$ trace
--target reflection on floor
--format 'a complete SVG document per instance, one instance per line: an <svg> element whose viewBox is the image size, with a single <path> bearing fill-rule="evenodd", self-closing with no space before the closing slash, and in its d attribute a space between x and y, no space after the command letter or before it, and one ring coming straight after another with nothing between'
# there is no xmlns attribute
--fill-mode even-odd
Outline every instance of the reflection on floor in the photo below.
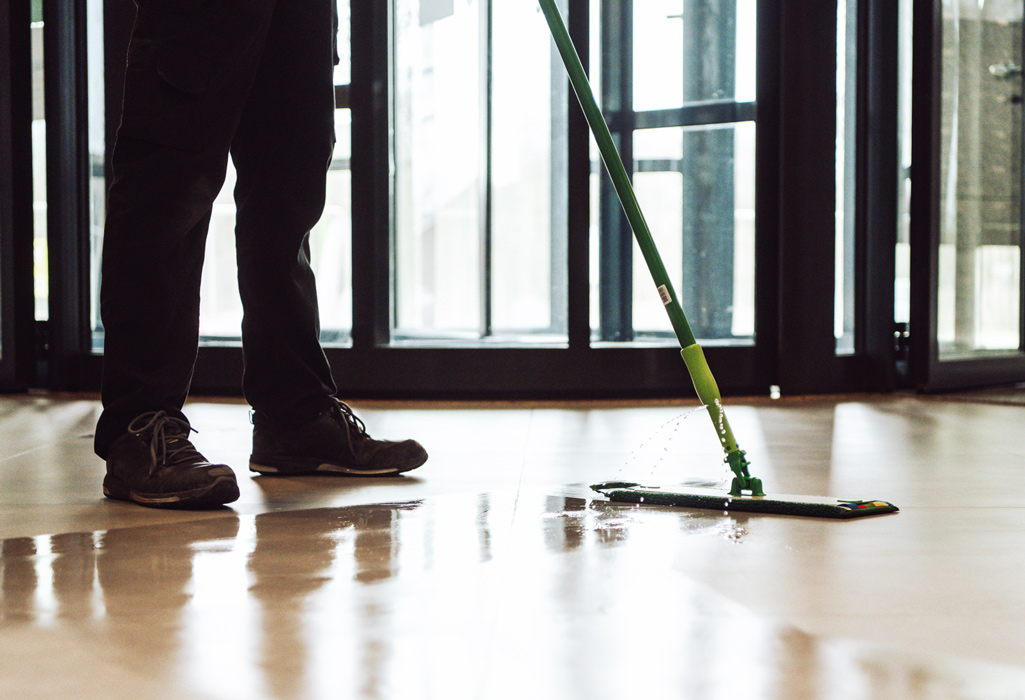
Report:
<svg viewBox="0 0 1025 700"><path fill-rule="evenodd" d="M658 484L725 477L707 415L687 403L444 405L355 404L375 435L420 437L433 456L420 471L401 479L266 478L245 474L249 434L246 406L228 402L194 402L188 410L206 456L238 467L243 498L231 508L205 513L153 511L99 498L103 467L91 454L90 436L98 405L88 397L0 397L0 698L522 698L1025 699L1025 610L1020 589L1025 566L1025 445L1020 407L897 396L730 401L730 420L768 490L889 500L902 507L899 514L848 522L611 504L589 490L587 484L616 477Z"/></svg>

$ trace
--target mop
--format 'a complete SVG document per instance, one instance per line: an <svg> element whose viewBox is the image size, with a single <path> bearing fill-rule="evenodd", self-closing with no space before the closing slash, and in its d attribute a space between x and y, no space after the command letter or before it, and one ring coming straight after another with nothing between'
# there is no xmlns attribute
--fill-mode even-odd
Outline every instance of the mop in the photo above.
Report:
<svg viewBox="0 0 1025 700"><path fill-rule="evenodd" d="M733 475L730 491L679 486L665 488L615 481L592 485L593 489L614 501L713 509L845 519L894 512L898 510L892 503L876 500L854 500L764 493L761 480L751 475L745 452L740 449L725 414L720 392L700 346L696 341L651 235L627 173L603 116L597 104L578 55L554 0L538 0L564 64L572 86L599 148L601 155L681 347L681 353L699 399L707 409Z"/></svg>

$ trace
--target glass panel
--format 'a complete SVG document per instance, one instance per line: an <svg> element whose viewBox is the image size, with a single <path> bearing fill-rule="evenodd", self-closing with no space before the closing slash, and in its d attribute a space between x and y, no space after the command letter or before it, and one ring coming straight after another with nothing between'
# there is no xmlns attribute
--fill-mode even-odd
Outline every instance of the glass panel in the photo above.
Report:
<svg viewBox="0 0 1025 700"><path fill-rule="evenodd" d="M736 31L734 85L734 100L738 102L754 102L756 98L757 83L756 78L757 55L756 51L757 23L757 12L758 0L736 0Z"/></svg>
<svg viewBox="0 0 1025 700"><path fill-rule="evenodd" d="M566 325L565 204L565 120L568 92L561 62L554 64L548 27L533 3L497 2L493 3L492 90L492 240L491 317L494 335L529 331L565 335Z"/></svg>
<svg viewBox="0 0 1025 700"><path fill-rule="evenodd" d="M351 83L351 21L349 0L336 0L336 4L339 22L337 38L338 43L337 48L340 63L335 67L334 76L334 85L347 85Z"/></svg>
<svg viewBox="0 0 1025 700"><path fill-rule="evenodd" d="M753 121L734 125L734 145L735 157L733 173L733 286L731 335L736 338L755 338L755 171L756 125Z"/></svg>
<svg viewBox="0 0 1025 700"><path fill-rule="evenodd" d="M634 67L634 109L639 111L678 107L688 102L715 100L753 101L755 93L755 30L756 0L646 0L633 3Z"/></svg>
<svg viewBox="0 0 1025 700"><path fill-rule="evenodd" d="M336 142L331 168L328 173L326 206L322 217L311 233L311 260L316 277L321 323L321 341L330 344L346 343L351 339L352 317L352 243L351 168L351 110L335 110Z"/></svg>
<svg viewBox="0 0 1025 700"><path fill-rule="evenodd" d="M44 27L42 19L41 0L34 0L32 9L31 38L32 86L32 154L33 214L34 230L33 234L35 318L40 321L48 319L47 193L46 132L44 89Z"/></svg>
<svg viewBox="0 0 1025 700"><path fill-rule="evenodd" d="M699 129L674 128L639 131L634 134L635 184L638 200L696 337L701 340L750 338L754 331L754 122L746 122ZM671 326L635 242L633 304L634 328L638 335L671 331Z"/></svg>
<svg viewBox="0 0 1025 700"><path fill-rule="evenodd" d="M229 163L224 184L214 203L209 227L200 296L200 322L201 344L213 344L219 342L239 342L241 333L242 308L237 287L237 270L234 240L235 207L233 196L236 174L233 166Z"/></svg>
<svg viewBox="0 0 1025 700"><path fill-rule="evenodd" d="M106 198L105 155L106 141L104 63L103 0L87 0L87 65L88 129L90 213L90 327L93 331L94 347L98 344L102 332L99 316L99 300L100 266Z"/></svg>
<svg viewBox="0 0 1025 700"><path fill-rule="evenodd" d="M1022 175L1022 2L1014 1L945 0L943 7L943 46L941 126L941 187L938 336L941 359L968 356L979 351L1016 350L1020 347L1020 271Z"/></svg>
<svg viewBox="0 0 1025 700"><path fill-rule="evenodd" d="M648 225L675 288L680 296L680 301L689 320L694 313L693 300L682 291L683 242L681 237L683 208L683 175L679 172L640 172L635 174L634 183L638 201L644 211ZM672 330L664 307L652 282L651 275L634 240L633 273L633 318L634 328L638 333Z"/></svg>
<svg viewBox="0 0 1025 700"><path fill-rule="evenodd" d="M836 157L835 222L836 244L834 331L837 353L853 354L855 340L854 313L855 185L857 53L857 0L839 0L837 18L836 133Z"/></svg>
<svg viewBox="0 0 1025 700"><path fill-rule="evenodd" d="M396 0L394 17L395 287L395 339L489 339L516 342L564 340L566 329L566 177L565 116L568 93L561 63L554 63L548 26L534 4L440 0Z"/></svg>
<svg viewBox="0 0 1025 700"><path fill-rule="evenodd" d="M634 109L647 110L676 107L683 105L683 62L679 58L684 55L682 9L685 3L680 0L648 0L634 3L633 50Z"/></svg>
<svg viewBox="0 0 1025 700"><path fill-rule="evenodd" d="M911 116L912 82L912 0L900 0L899 17L899 99L898 103L899 115L899 193L898 197L899 217L898 221L895 274L895 303L894 316L896 324L908 324L910 320L910 217L912 122Z"/></svg>
<svg viewBox="0 0 1025 700"><path fill-rule="evenodd" d="M394 18L395 85L394 98L395 204L396 249L395 253L396 329L399 334L468 332L478 336L481 326L481 177L482 143L480 71L480 6L477 0L458 2L439 0L396 0Z"/></svg>

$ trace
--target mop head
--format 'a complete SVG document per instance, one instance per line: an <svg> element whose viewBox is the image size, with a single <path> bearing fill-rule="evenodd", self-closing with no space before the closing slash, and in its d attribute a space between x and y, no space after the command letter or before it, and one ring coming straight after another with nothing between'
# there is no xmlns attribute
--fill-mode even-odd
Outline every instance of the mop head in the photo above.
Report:
<svg viewBox="0 0 1025 700"><path fill-rule="evenodd" d="M592 485L592 489L607 496L611 501L705 509L839 519L849 519L897 512L898 508L889 502L873 500L853 500L811 496L774 494L762 496L734 496L723 490L677 486L668 488L644 486L635 483L619 482L608 482Z"/></svg>

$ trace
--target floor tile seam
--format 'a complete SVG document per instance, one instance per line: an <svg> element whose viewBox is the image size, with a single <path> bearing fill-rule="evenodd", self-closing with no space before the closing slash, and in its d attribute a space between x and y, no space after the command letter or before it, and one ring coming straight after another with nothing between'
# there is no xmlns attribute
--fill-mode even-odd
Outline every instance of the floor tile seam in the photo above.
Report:
<svg viewBox="0 0 1025 700"><path fill-rule="evenodd" d="M520 496L523 488L530 454L526 448L530 443L532 431L535 423L536 409L530 409L527 413L527 423L524 442L524 449L521 450L521 454L519 468L519 475L517 480L516 495L511 516L510 526L514 528L517 514Z"/></svg>
<svg viewBox="0 0 1025 700"><path fill-rule="evenodd" d="M493 685L492 670L497 663L496 659L499 633L499 618L508 607L503 602L513 595L512 587L516 576L498 575L496 579L499 583L491 589L492 601L490 608L493 612L491 617L481 655L482 662L477 670L477 678L474 686L478 691L477 697L492 697ZM517 529L520 501L523 492L529 454L524 449L520 464L520 472L513 498L513 504L508 524L510 535L514 535ZM528 411L526 434L524 444L529 444L531 430L534 424L536 408ZM502 556L499 561L498 566L508 569L517 567L517 556Z"/></svg>
<svg viewBox="0 0 1025 700"><path fill-rule="evenodd" d="M851 646L889 656L910 656L914 659L925 659L933 661L941 661L951 665L960 664L978 665L1007 673L1020 674L1025 680L1025 664L1011 662L999 659L936 649L919 643L899 643L868 638L863 636L835 635L824 632L804 622L773 617L775 621L799 631L827 646L840 647Z"/></svg>
<svg viewBox="0 0 1025 700"><path fill-rule="evenodd" d="M57 448L64 444L68 444L70 440L54 442L36 446L11 455L4 456L0 456L0 466L10 461L29 455L49 449ZM79 440L79 437L75 437L74 440Z"/></svg>

